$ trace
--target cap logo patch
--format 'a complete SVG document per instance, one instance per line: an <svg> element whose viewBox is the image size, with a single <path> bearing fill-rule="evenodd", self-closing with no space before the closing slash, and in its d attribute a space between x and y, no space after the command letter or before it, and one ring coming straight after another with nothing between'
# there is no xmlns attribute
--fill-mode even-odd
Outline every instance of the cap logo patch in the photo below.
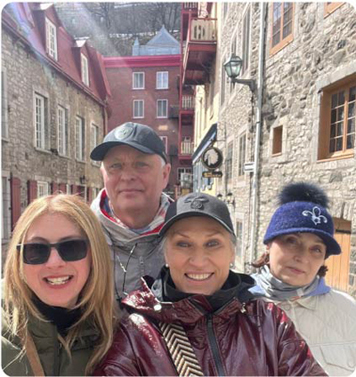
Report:
<svg viewBox="0 0 356 377"><path fill-rule="evenodd" d="M310 211L306 210L302 212L303 215L307 217L311 216L311 220L313 221L315 225L321 224L322 222L326 223L328 222L327 218L323 215L321 215L321 211L319 207L315 206L312 211Z"/></svg>
<svg viewBox="0 0 356 377"><path fill-rule="evenodd" d="M191 203L190 206L193 210L194 209L204 210L204 203L208 202L209 200L203 196L198 196L192 200L192 197L187 197L184 202L187 203Z"/></svg>
<svg viewBox="0 0 356 377"><path fill-rule="evenodd" d="M134 130L133 127L127 126L121 126L123 127L119 127L115 132L115 137L120 140L123 140L127 138L132 134Z"/></svg>

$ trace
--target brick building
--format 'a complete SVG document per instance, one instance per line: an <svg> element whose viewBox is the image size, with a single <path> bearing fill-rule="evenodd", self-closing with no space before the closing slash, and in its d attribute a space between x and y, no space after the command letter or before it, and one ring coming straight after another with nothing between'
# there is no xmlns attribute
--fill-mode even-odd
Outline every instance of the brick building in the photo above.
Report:
<svg viewBox="0 0 356 377"><path fill-rule="evenodd" d="M66 32L56 14L54 7L50 4L28 3L10 3L2 10L2 186L2 244L6 243L17 220L24 208L36 197L59 191L73 193L78 193L90 201L102 186L102 180L98 164L91 161L89 157L90 151L103 137L107 129L106 103L110 92L106 78L101 55L83 40L75 40Z"/></svg>
<svg viewBox="0 0 356 377"><path fill-rule="evenodd" d="M282 186L288 182L309 181L319 184L330 196L330 211L335 221L337 238L343 249L343 255L326 260L329 268L327 282L356 296L356 167L355 140L356 70L355 9L348 3L247 3L230 2L216 4L217 32L217 51L208 71L209 79L200 86L202 105L195 104L195 118L208 119L212 106L209 100L209 92L219 101L220 108L217 123L217 135L209 143L221 149L224 155L223 178L214 180L212 185L217 195L228 203L238 238L236 265L241 271L250 271L249 265L264 249L262 239L270 218L276 206L275 197ZM256 87L228 81L223 65L233 54L243 58L239 79L251 84L251 79ZM209 18L204 3L190 3L196 10L197 17Z"/></svg>
<svg viewBox="0 0 356 377"><path fill-rule="evenodd" d="M165 143L167 155L172 166L172 170L168 186L166 190L171 196L176 196L181 185L182 173L191 172L192 136L192 126L189 134L180 135L178 118L179 114L179 84L180 52L179 43L162 27L159 33L145 45L140 47L137 40L132 48L135 56L123 57L104 57L104 64L112 96L109 102L110 113L108 125L110 130L125 122L131 121L148 125L156 131ZM175 54L166 55L167 51ZM183 143L183 147L179 147L179 143ZM185 155L189 159L184 159Z"/></svg>

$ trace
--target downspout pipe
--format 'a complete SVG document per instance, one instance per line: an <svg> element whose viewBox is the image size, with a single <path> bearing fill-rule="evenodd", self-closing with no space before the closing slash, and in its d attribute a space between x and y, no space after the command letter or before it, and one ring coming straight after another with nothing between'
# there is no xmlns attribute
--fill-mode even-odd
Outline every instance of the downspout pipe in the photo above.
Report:
<svg viewBox="0 0 356 377"><path fill-rule="evenodd" d="M264 82L264 64L265 42L266 10L267 4L264 2L260 2L260 27L258 72L257 95L256 123L255 136L254 165L252 188L252 208L250 242L250 261L249 259L250 267L256 256L255 243L256 245L256 229L257 207L259 184L259 164L260 144L262 121L263 88Z"/></svg>

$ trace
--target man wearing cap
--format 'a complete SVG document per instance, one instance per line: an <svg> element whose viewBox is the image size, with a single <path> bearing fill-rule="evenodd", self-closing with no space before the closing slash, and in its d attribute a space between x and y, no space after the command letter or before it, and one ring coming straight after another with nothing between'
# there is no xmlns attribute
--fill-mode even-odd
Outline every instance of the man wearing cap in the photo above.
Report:
<svg viewBox="0 0 356 377"><path fill-rule="evenodd" d="M168 183L171 166L168 162L163 142L153 129L145 125L128 122L117 127L106 135L103 142L92 150L90 157L96 161L102 161L101 170L104 182L104 188L93 202L91 207L101 222L107 239L113 253L116 295L119 298L140 286L140 278L145 275L156 276L164 263L164 259L159 242L158 234L163 224L167 209L171 201L169 197L162 192Z"/></svg>

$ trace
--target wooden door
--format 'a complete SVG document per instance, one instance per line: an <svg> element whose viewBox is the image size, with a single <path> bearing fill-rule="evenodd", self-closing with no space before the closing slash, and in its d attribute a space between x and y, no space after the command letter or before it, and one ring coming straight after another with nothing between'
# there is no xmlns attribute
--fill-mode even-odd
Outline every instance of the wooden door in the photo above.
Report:
<svg viewBox="0 0 356 377"><path fill-rule="evenodd" d="M343 291L347 292L348 288L349 274L350 250L351 226L351 222L340 219L334 219L335 229L335 238L340 245L342 250L341 254L337 256L330 256L326 261L326 266L328 267L328 271L326 274L326 283L332 287Z"/></svg>

